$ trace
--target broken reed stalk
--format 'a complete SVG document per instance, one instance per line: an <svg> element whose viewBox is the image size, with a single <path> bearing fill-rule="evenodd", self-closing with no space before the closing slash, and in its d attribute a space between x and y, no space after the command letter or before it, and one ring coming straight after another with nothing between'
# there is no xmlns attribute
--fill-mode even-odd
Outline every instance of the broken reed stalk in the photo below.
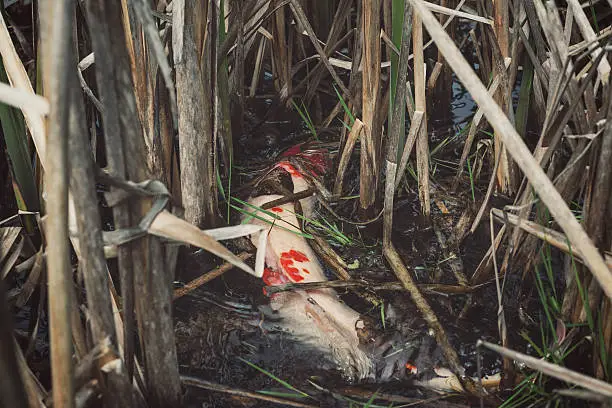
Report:
<svg viewBox="0 0 612 408"><path fill-rule="evenodd" d="M412 28L414 63L414 92L415 112L423 112L423 119L418 131L416 139L416 149L419 199L421 206L421 210L424 215L429 216L431 211L429 187L429 152L427 126L425 70L424 56L423 51L423 24L418 14L414 12L413 17Z"/></svg>
<svg viewBox="0 0 612 408"><path fill-rule="evenodd" d="M89 324L92 334L92 341L95 345L109 338L116 345L116 337L106 262L104 255L100 212L95 188L94 167L86 123L82 96L77 82L76 61L75 55L70 55L75 64L69 65L69 87L71 96L70 113L70 132L69 147L71 171L70 176L70 184L73 195L78 232L80 254L79 261L80 270L83 274L86 291ZM108 398L110 406L132 405L132 397L130 383L123 368L123 364L119 364L119 369L107 372L108 393L103 394Z"/></svg>
<svg viewBox="0 0 612 408"><path fill-rule="evenodd" d="M571 384L574 384L609 398L612 397L612 385L603 381L582 374L544 360L520 353L510 349L494 344L485 341L479 340L477 346L485 347L511 359L521 362L530 367L540 372L549 376Z"/></svg>
<svg viewBox="0 0 612 408"><path fill-rule="evenodd" d="M320 60L327 69L337 85L341 90L347 100L351 101L353 99L350 92L344 84L329 61L327 56L320 44L309 22L299 1L295 0L290 0L290 6L301 32L305 30L307 34L320 58ZM379 45L380 41L378 41Z"/></svg>
<svg viewBox="0 0 612 408"><path fill-rule="evenodd" d="M351 154L357 141L362 134L364 124L360 119L356 119L352 126L341 154L335 179L333 190L333 196L338 199L342 193L344 176L350 159Z"/></svg>
<svg viewBox="0 0 612 408"><path fill-rule="evenodd" d="M119 99L114 70L114 41L111 27L105 23L121 17L119 13L112 8L107 8L103 0L92 0L87 2L87 13L92 45L96 58L95 72L100 99L104 106L102 113L102 120L105 142L108 171L112 174L123 179L127 178L126 157L121 129ZM128 376L131 380L134 370L134 348L135 320L133 311L135 307L134 279L132 253L132 244L118 246L117 256L120 280L123 315L123 339L119 339L123 346L123 356ZM131 227L131 219L128 203L124 202L113 207L113 218L115 229L121 229ZM116 190L111 187L111 192Z"/></svg>
<svg viewBox="0 0 612 408"><path fill-rule="evenodd" d="M381 55L380 32L380 0L364 0L362 8L362 36L363 40L362 47L362 120L364 125L361 133L360 168L360 205L362 210L366 210L372 207L375 201L378 181L378 140L381 132L377 127L378 120L377 113L380 84L380 69Z"/></svg>
<svg viewBox="0 0 612 408"><path fill-rule="evenodd" d="M555 219L567 235L571 244L584 253L586 263L608 297L612 297L612 275L601 255L572 213L559 193L544 172L510 122L499 107L489 96L486 89L448 35L425 5L422 0L410 0L426 26L428 31L460 80L478 104L483 110L486 117L500 135L504 144L525 175L540 198L548 208Z"/></svg>
<svg viewBox="0 0 612 408"><path fill-rule="evenodd" d="M495 36L501 53L501 57L505 59L509 57L510 48L509 29L509 9L507 0L498 0L494 2L494 26ZM513 192L514 188L511 177L511 162L498 134L494 133L494 149L495 155L500 155L500 162L497 171L497 183L502 192ZM502 86L495 94L495 100L506 114L511 107L507 102L508 98L506 92L510 88ZM495 56L492 52L493 61L491 65L496 66ZM494 68L493 72L497 71Z"/></svg>
<svg viewBox="0 0 612 408"><path fill-rule="evenodd" d="M71 311L73 299L72 274L69 251L68 210L69 167L68 154L68 126L70 101L68 65L74 63L70 57L72 25L72 2L68 0L42 3L39 12L41 26L43 79L45 94L50 104L47 139L48 144L45 183L47 194L47 220L45 234L47 238L47 262L49 297L49 323L53 402L56 407L74 407L74 393L71 327Z"/></svg>
<svg viewBox="0 0 612 408"><path fill-rule="evenodd" d="M586 219L587 229L590 233L595 245L599 247L602 243L603 238L605 233L606 223L601 221L606 219L605 215L607 210L612 203L610 196L612 188L612 172L609 167L612 159L612 86L608 86L608 109L606 113L606 121L605 128L601 137L601 143L598 157L593 184L593 191L597 192L589 206L589 210Z"/></svg>
<svg viewBox="0 0 612 408"><path fill-rule="evenodd" d="M173 5L173 21L172 38L174 65L176 72L176 83L179 113L178 121L179 127L179 151L181 167L181 180L182 202L185 209L185 220L199 227L205 226L212 227L214 223L216 200L214 176L212 137L213 133L212 90L210 71L212 67L211 57L212 40L210 30L206 36L207 27L213 27L217 24L206 25L199 14L192 11L208 8L208 1L200 0L177 0ZM199 62L202 54L202 63ZM213 3L210 7L216 7Z"/></svg>
<svg viewBox="0 0 612 408"><path fill-rule="evenodd" d="M232 168L234 160L233 132L231 124L232 113L230 107L232 93L230 91L228 60L227 56L222 56L218 55L223 42L226 38L226 23L225 25L226 12L225 8L228 0L221 0L219 6L219 13L216 24L216 28L218 33L218 40L215 45L214 54L218 61L223 61L212 69L216 70L217 75L217 85L214 89L214 127L213 132L214 136L213 147L220 152L220 159L216 161L216 168L222 172L223 176L229 178L227 195L231 197L231 188ZM244 54L244 8L240 15L239 23L237 26L240 32L237 39L238 43L239 53ZM244 97L240 97L240 109L244 111ZM243 126L242 118L239 122L238 134L241 134ZM244 67L241 65L242 74L244 75ZM241 91L241 95L246 92L246 88ZM257 76L254 72L253 79L256 79ZM218 145L218 149L214 147Z"/></svg>
<svg viewBox="0 0 612 408"><path fill-rule="evenodd" d="M128 298L136 293L135 305L144 363L149 403L155 406L178 406L181 394L173 327L171 313L171 280L166 271L161 244L158 238L148 236L129 245L134 286L131 293L124 293ZM97 3L99 16L92 15L91 19L100 18L101 26L97 26L90 20L91 38L99 37L99 43L94 42L94 52L107 52L109 65L98 65L96 70L102 70L98 75L106 81L100 84L101 97L105 91L107 99L102 98L106 108L113 104L117 107L114 117L108 117L120 137L115 141L118 145L110 145L107 138L107 148L123 149L126 179L138 182L150 178L146 166L143 126L139 118L134 90L133 78L126 40L126 33L122 24L123 18L120 8L108 6L102 1ZM131 222L137 223L148 212L150 204L143 199L138 202L129 204ZM134 311L123 306L126 316ZM125 336L131 334L126 329ZM106 137L113 136L105 132Z"/></svg>
<svg viewBox="0 0 612 408"><path fill-rule="evenodd" d="M340 2L337 6L335 14L323 50L326 57L328 58L332 55L332 51L334 51L342 33L343 23L351 11L351 0L340 0ZM312 71L312 76L308 81L308 86L304 98L304 102L307 106L314 95L325 72L324 68L325 68L323 61L319 60L317 64ZM329 6L334 6L333 2L329 2Z"/></svg>
<svg viewBox="0 0 612 408"><path fill-rule="evenodd" d="M136 299L136 313L143 354L149 404L156 406L179 406L181 394L175 340L173 328L171 302L171 277L167 274L163 257L163 248L159 239L152 236L147 236L134 243L132 253ZM128 63L128 57L124 46L119 50L115 50L114 62L119 73L117 87L119 91L120 120L126 157L131 159L126 161L129 179L137 181L147 180L149 176L143 156L145 151L143 129L141 124L134 126L134 121L138 118L131 74ZM150 210L150 203L143 201L130 205L132 220L139 220ZM124 32L116 29L115 34L125 42Z"/></svg>
<svg viewBox="0 0 612 408"><path fill-rule="evenodd" d="M228 262L226 262L214 269L187 283L182 287L174 290L173 295L173 301L183 296L205 284L210 281L220 276L235 267L233 264ZM236 256L244 261L252 257L254 254L246 252L242 252Z"/></svg>
<svg viewBox="0 0 612 408"><path fill-rule="evenodd" d="M406 286L401 282L391 282L373 283L361 280L341 280L304 283L293 283L271 286L265 286L265 290L267 295L294 290L310 290L326 288L337 288L341 289L356 288L362 288L373 292L384 291L407 291ZM418 287L421 291L432 294L442 294L446 295L451 294L469 294L489 284L485 283L475 286L446 285L444 284L419 284Z"/></svg>
<svg viewBox="0 0 612 408"><path fill-rule="evenodd" d="M541 225L529 220L519 218L517 215L506 213L498 209L494 208L491 210L495 220L496 221L502 223L508 223L518 227L524 231L557 248L569 255L571 255L581 262L583 261L581 252L577 249L569 246L564 235L554 230L541 226ZM612 271L612 256L605 254L605 262Z"/></svg>
<svg viewBox="0 0 612 408"><path fill-rule="evenodd" d="M289 45L287 42L285 8L283 5L275 10L273 30L274 40L271 44L272 61L272 65L274 73L276 89L279 95L281 102L289 103L288 99L292 93ZM275 2L280 4L280 1Z"/></svg>
<svg viewBox="0 0 612 408"><path fill-rule="evenodd" d="M397 88L387 144L386 163L386 179L384 203L383 252L386 258L397 277L410 294L413 301L434 333L437 343L442 349L451 370L465 382L465 387L470 393L477 394L472 382L464 374L464 370L461 366L458 355L452 346L442 326L428 303L419 290L406 267L403 263L392 242L393 205L396 182L397 160L399 148L400 133L404 131L400 123L401 113L405 108L404 102L406 91L406 83L405 79L408 67L408 57L410 45L410 24L405 24L403 28L401 48L399 62ZM422 56L422 35L415 32L421 24L420 19L413 19L413 30L414 44L421 44L421 58ZM410 3L406 1L404 9L404 22L410 18ZM421 77L422 94L417 94L424 100L424 79ZM418 52L415 48L415 63L419 59ZM417 112L420 108L424 109L424 105L417 105ZM418 67L415 65L415 78ZM421 62L421 71L423 66Z"/></svg>

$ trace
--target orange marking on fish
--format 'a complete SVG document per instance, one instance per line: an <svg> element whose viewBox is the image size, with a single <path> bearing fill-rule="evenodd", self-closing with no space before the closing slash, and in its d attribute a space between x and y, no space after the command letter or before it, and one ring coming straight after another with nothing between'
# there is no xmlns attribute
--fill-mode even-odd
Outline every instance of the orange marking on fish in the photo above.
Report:
<svg viewBox="0 0 612 408"><path fill-rule="evenodd" d="M310 274L310 271L307 269L306 268L302 268L303 272L307 274Z"/></svg>
<svg viewBox="0 0 612 408"><path fill-rule="evenodd" d="M272 206L271 211L279 213L283 212L283 209L279 207L273 207Z"/></svg>

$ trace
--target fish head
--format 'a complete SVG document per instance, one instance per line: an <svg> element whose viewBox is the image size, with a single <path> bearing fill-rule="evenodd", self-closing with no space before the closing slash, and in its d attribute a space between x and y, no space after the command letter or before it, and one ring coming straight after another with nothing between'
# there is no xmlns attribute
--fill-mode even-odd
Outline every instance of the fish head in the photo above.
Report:
<svg viewBox="0 0 612 408"><path fill-rule="evenodd" d="M331 167L331 155L329 150L323 146L312 142L310 143L303 143L295 145L281 153L280 158L283 160L293 159L298 161L301 167L307 169L310 173L310 175L318 178L324 176Z"/></svg>
<svg viewBox="0 0 612 408"><path fill-rule="evenodd" d="M352 382L362 380L372 374L372 361L369 354L361 344L355 327L356 320L360 317L332 294L321 291L314 293L302 291L287 291L271 295L268 313L273 313L270 317L276 322L275 327L290 334L294 341L298 342L301 346L319 351L330 360L345 380Z"/></svg>

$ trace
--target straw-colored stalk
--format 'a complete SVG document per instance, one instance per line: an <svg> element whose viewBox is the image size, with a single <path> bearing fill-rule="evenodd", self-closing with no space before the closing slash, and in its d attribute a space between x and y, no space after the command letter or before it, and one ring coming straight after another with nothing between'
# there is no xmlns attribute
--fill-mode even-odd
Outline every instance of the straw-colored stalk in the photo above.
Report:
<svg viewBox="0 0 612 408"><path fill-rule="evenodd" d="M507 59L510 55L509 22L509 10L507 0L494 0L494 24L495 34L502 58ZM494 150L497 157L499 151L500 162L497 171L497 182L502 192L513 192L515 188L512 177L511 160L498 135L494 133ZM507 113L511 106L508 103L508 95L506 93L507 87L501 87L495 95L495 99L502 109ZM495 67L495 60L493 64Z"/></svg>
<svg viewBox="0 0 612 408"><path fill-rule="evenodd" d="M414 70L414 95L415 111L423 113L423 118L416 141L416 149L418 176L419 201L420 201L423 214L429 216L431 210L430 203L429 180L429 152L427 126L426 99L425 69L423 49L423 27L421 19L417 13L413 13L413 28L412 32L413 38Z"/></svg>
<svg viewBox="0 0 612 408"><path fill-rule="evenodd" d="M102 115L107 159L109 171L119 177L126 178L127 174L123 140L120 127L118 95L114 85L113 71L114 67L112 44L109 30L104 22L110 19L109 14L113 11L105 9L102 1L92 0L87 3L87 8L90 31L97 33L92 36L92 44L96 59L96 76L99 88L100 99L105 106ZM134 310L134 277L133 270L132 249L130 245L124 245L119 248L117 252L121 291L122 303L124 310ZM134 313L124 313L122 322L124 336L119 340L119 344L123 344L123 355L128 377L132 377L134 362L134 342L135 324ZM131 227L131 219L127 203L123 203L113 207L113 219L115 228L119 229Z"/></svg>
<svg viewBox="0 0 612 408"><path fill-rule="evenodd" d="M364 0L362 11L362 65L363 69L362 96L362 120L364 125L361 140L360 194L360 205L363 210L369 209L374 203L376 197L378 173L378 141L381 130L375 127L378 122L377 113L380 83L380 67L381 55L380 32L380 0Z"/></svg>
<svg viewBox="0 0 612 408"><path fill-rule="evenodd" d="M203 0L178 0L173 5L173 50L179 113L178 117L179 133L179 149L181 165L181 180L182 202L185 209L185 220L198 226L213 226L215 213L215 191L212 140L213 131L212 92L210 70L213 64L211 60L212 36L204 34L210 25L205 24L206 16L190 11L208 9L208 3ZM203 62L199 64L201 55Z"/></svg>
<svg viewBox="0 0 612 408"><path fill-rule="evenodd" d="M45 94L50 103L47 139L48 144L45 180L45 188L47 195L47 219L46 223L49 307L49 320L53 402L56 407L74 407L74 371L72 359L71 312L73 299L72 274L69 251L68 210L69 167L68 156L68 127L70 96L68 85L68 64L74 63L70 58L72 23L72 3L67 0L59 0L52 3L46 3L40 10L43 55L42 59Z"/></svg>
<svg viewBox="0 0 612 408"><path fill-rule="evenodd" d="M291 79L290 54L289 45L287 41L286 26L286 7L282 6L275 11L273 29L274 27L274 35L271 50L273 58L273 66L275 70L274 74L276 79L275 84L281 100L289 104L290 103L287 99L291 94ZM280 3L278 0L276 3Z"/></svg>

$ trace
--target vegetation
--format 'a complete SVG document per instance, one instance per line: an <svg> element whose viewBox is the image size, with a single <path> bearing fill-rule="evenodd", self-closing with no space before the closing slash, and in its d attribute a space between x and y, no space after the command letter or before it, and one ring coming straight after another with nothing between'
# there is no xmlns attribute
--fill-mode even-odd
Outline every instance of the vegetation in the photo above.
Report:
<svg viewBox="0 0 612 408"><path fill-rule="evenodd" d="M234 0L4 1L0 18L0 120L3 148L0 175L11 181L0 185L0 399L1 406L85 406L101 397L103 406L180 406L184 386L296 406L318 406L327 395L352 406L398 406L415 401L377 391L368 395L341 395L314 381L306 388L243 359L243 363L283 385L284 392L257 393L228 387L211 380L180 375L172 313L173 287L179 243L201 248L226 262L199 281L201 286L234 266L261 278L264 254L257 254L254 268L247 253L235 254L219 242L263 232L248 225L227 226L240 213L261 218L239 197L244 172L237 164L252 100L272 99L272 110L292 112L301 120L306 139L326 144L334 153L331 190L318 186L323 219L298 218L309 226L302 235L328 255L325 259L351 285L349 269L322 236L338 248L359 242L347 229L382 222L382 249L386 262L431 329L450 369L460 377L466 393L503 406L571 405L578 399L605 406L612 397L612 93L610 78L612 14L606 1L480 0ZM408 264L396 248L393 231L400 217L396 202L412 195L418 197L420 211L438 233L438 240L452 271L450 285L465 295L464 310L473 307L473 294L489 281L495 284L499 344L481 343L503 356L504 391L487 392L463 373L459 356L415 273L421 266ZM458 81L477 105L462 128L441 140L434 140L432 117L450 98ZM465 270L460 259L466 242L489 218L490 247L475 270ZM48 317L51 374L45 378L31 366L31 354ZM515 293L536 298L519 318L507 307ZM449 215L451 225L441 233L438 214L448 214L445 196L465 203ZM15 315L29 309L28 330L15 330ZM510 293L506 281L520 282L519 291Z"/></svg>

